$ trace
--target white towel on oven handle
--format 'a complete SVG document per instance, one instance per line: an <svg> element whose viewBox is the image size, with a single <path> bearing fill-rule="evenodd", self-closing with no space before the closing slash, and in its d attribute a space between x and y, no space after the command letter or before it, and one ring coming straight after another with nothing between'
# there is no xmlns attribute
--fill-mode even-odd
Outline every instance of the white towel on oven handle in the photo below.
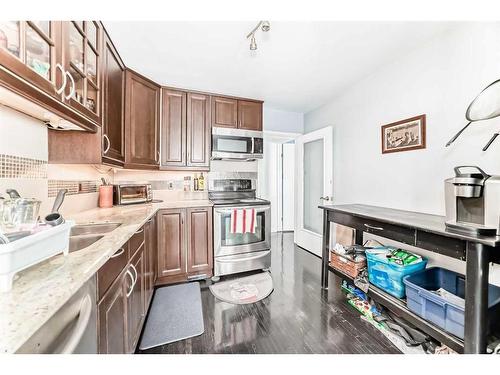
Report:
<svg viewBox="0 0 500 375"><path fill-rule="evenodd" d="M256 212L254 208L238 209L234 208L231 212L231 233L242 233L240 234L249 233L255 233L256 229Z"/></svg>

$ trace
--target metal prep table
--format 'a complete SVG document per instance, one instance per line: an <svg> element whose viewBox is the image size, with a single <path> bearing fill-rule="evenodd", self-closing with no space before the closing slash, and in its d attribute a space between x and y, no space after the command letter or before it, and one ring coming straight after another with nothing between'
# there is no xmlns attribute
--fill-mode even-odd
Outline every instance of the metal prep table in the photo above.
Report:
<svg viewBox="0 0 500 375"><path fill-rule="evenodd" d="M356 244L363 244L363 232L369 233L437 253L454 258L466 261L465 324L464 340L459 339L413 313L406 306L405 301L394 297L370 284L369 296L393 312L407 320L426 333L458 352L471 353L485 353L487 344L486 330L487 332L488 285L489 263L500 263L500 237L480 237L448 231L445 225L445 217L441 216L366 205L357 204L347 205L325 205L319 206L323 211L323 237L321 285L323 289L328 289L329 271L349 280L348 276L334 269L329 265L330 241L330 223L335 223L354 228Z"/></svg>

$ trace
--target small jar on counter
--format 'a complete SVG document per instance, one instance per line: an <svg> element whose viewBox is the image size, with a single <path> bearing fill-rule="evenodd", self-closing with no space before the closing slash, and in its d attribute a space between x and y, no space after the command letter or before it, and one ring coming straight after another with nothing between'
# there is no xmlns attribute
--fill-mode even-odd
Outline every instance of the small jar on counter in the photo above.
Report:
<svg viewBox="0 0 500 375"><path fill-rule="evenodd" d="M184 179L184 190L185 192L192 191L192 187L191 176L185 176Z"/></svg>

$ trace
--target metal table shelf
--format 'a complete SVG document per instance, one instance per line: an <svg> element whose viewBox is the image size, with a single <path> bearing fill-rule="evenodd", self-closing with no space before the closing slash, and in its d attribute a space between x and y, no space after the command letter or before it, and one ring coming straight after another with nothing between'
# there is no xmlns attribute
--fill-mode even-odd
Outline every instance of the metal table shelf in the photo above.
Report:
<svg viewBox="0 0 500 375"><path fill-rule="evenodd" d="M370 284L369 290L367 294L371 298L394 313L398 316L406 320L422 331L459 353L464 353L464 342L459 338L446 332L446 331L425 320L408 309L404 300L395 297L387 293L381 289ZM336 269L330 265L329 270L338 276L349 281L354 285L351 277Z"/></svg>
<svg viewBox="0 0 500 375"><path fill-rule="evenodd" d="M486 353L488 317L488 285L489 263L500 263L500 236L477 236L449 231L445 224L445 220L443 216L358 204L326 205L319 206L323 211L323 238L321 287L328 289L330 241L330 224L335 223L347 226L355 229L356 244L363 244L363 233L369 233L446 256L466 261L465 310L464 341L452 336L409 311L404 302L391 296L377 288L372 289L371 296L396 313L399 313L416 326L436 339L448 345L455 350L466 353Z"/></svg>

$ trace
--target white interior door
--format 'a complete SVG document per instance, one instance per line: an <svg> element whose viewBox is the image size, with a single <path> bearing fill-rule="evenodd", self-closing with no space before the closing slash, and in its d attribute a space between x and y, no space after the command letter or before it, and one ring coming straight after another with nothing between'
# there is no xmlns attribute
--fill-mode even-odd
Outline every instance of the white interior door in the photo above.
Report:
<svg viewBox="0 0 500 375"><path fill-rule="evenodd" d="M326 127L301 136L295 140L296 152L295 168L296 172L296 216L294 237L295 243L321 257L322 242L323 212L317 207L332 200L333 192L333 127Z"/></svg>

